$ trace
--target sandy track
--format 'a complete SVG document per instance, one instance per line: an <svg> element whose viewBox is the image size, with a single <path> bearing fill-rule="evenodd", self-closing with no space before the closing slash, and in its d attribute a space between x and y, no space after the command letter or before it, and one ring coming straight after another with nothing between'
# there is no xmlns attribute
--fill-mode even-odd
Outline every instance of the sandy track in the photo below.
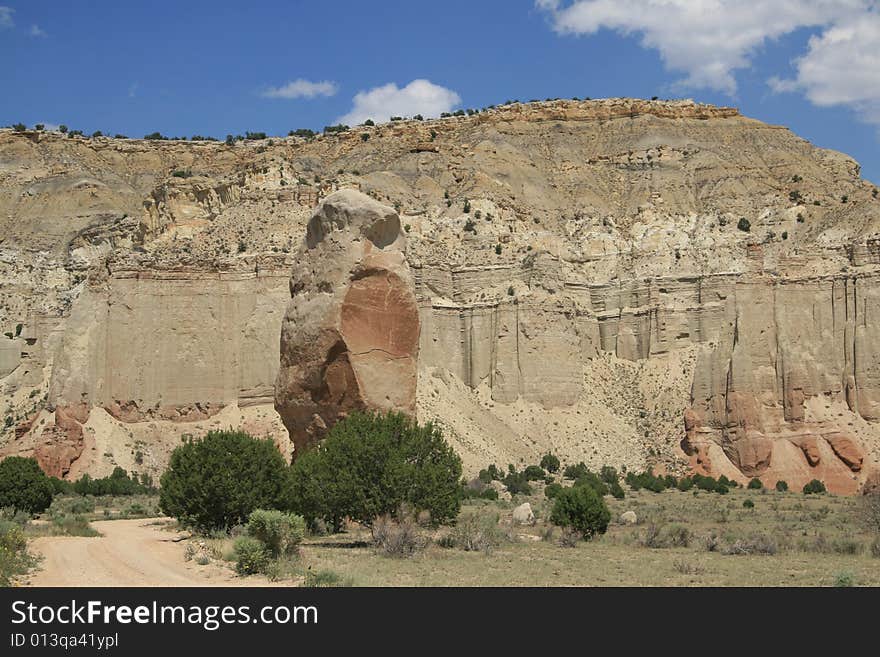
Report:
<svg viewBox="0 0 880 657"><path fill-rule="evenodd" d="M72 587L89 586L132 587L167 586L172 587L234 586L264 586L272 584L262 577L239 578L228 568L214 563L204 566L184 560L185 541L174 542L180 535L155 524L155 519L97 521L90 524L103 535L95 538L77 537L39 537L30 542L30 550L42 558L37 570L29 579L28 585Z"/></svg>

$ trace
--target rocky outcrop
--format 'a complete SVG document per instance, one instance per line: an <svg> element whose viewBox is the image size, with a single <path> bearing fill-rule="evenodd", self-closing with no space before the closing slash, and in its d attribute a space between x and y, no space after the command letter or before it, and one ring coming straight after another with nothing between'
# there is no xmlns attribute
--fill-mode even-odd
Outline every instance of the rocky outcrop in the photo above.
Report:
<svg viewBox="0 0 880 657"><path fill-rule="evenodd" d="M350 411L364 409L396 410L414 414L420 321L413 286L405 256L405 240L397 212L354 190L342 190L327 197L309 220L305 238L291 276L291 300L281 328L281 362L275 388L275 405L298 451L321 438L330 426Z"/></svg>
<svg viewBox="0 0 880 657"><path fill-rule="evenodd" d="M605 100L510 103L467 116L422 121L404 120L333 134L224 143L71 138L50 132L0 133L0 334L0 384L4 425L0 453L34 450L59 409L84 403L91 408L84 438L94 441L72 465L71 474L138 465L133 453L146 454L144 466L156 475L179 437L238 421L291 447L273 405L278 381L278 410L300 446L318 438L336 418L353 408L400 408L441 424L472 475L488 463L533 462L549 450L572 462L682 472L688 468L734 478L784 479L792 486L819 477L835 492L852 492L870 478L880 458L879 358L873 310L880 285L880 197L851 157L812 146L789 131L742 116L734 109L683 101Z"/></svg>
<svg viewBox="0 0 880 657"><path fill-rule="evenodd" d="M78 460L83 452L85 445L82 425L87 421L89 413L88 405L83 404L73 406L56 408L54 416L54 424L42 432L39 442L33 449L33 455L47 475L62 478L69 472L74 462Z"/></svg>

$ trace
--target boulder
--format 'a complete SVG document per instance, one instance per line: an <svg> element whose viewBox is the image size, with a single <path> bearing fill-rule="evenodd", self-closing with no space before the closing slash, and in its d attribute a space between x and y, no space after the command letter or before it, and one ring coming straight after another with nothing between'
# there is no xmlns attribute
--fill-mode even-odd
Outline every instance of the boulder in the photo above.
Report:
<svg viewBox="0 0 880 657"><path fill-rule="evenodd" d="M629 510L620 515L620 521L625 524L636 524L638 520L636 513L631 510Z"/></svg>
<svg viewBox="0 0 880 657"><path fill-rule="evenodd" d="M535 523L535 517L532 509L530 503L526 502L513 509L512 516L513 522L522 525L531 525Z"/></svg>
<svg viewBox="0 0 880 657"><path fill-rule="evenodd" d="M291 298L281 329L281 360L275 388L275 405L298 451L319 440L338 419L355 410L401 411L412 415L415 409L417 365L420 325L413 283L405 256L406 243L396 211L357 191L348 189L329 194L312 215L290 279Z"/></svg>

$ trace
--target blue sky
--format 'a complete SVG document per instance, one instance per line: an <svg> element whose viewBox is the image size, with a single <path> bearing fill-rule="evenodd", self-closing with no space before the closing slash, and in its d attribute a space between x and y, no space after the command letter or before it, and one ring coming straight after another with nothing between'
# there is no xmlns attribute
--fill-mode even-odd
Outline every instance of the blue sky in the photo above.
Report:
<svg viewBox="0 0 880 657"><path fill-rule="evenodd" d="M257 130L279 135L299 126L317 129L336 122L420 112L425 116L456 108L481 107L511 99L584 96L689 97L699 101L738 106L745 115L788 127L818 145L844 151L862 163L864 176L880 183L880 16L876 0L788 0L784 3L711 0L480 0L337 2L254 0L249 3L213 1L67 2L0 0L0 125L41 122L139 137L156 130L169 135L225 135Z"/></svg>

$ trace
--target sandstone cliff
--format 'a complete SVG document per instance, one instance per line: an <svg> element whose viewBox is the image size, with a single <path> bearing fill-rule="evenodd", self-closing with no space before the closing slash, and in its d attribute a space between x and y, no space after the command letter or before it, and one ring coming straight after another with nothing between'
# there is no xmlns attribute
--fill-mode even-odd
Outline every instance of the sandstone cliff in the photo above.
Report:
<svg viewBox="0 0 880 657"><path fill-rule="evenodd" d="M395 209L403 231L393 252L406 258L385 268L410 277L418 319L418 346L404 351L418 362L416 413L423 419L439 419L472 471L489 463L531 461L547 449L594 465L688 467L798 486L815 476L842 493L855 491L878 461L878 344L871 313L880 263L880 201L852 158L814 147L785 129L748 119L732 109L677 102L614 99L505 105L475 115L424 122L402 121L304 140L293 137L236 144L66 138L52 133L0 133L0 323L13 339L0 338L0 376L9 422L5 453L63 452L43 461L62 472L109 471L113 464L158 472L179 437L219 423L245 423L291 447L271 404L273 381L292 375L289 361L279 373L279 344L291 271L308 292L324 283L335 310L322 309L322 338L341 340L347 354L366 351L340 319L349 292L375 302L375 289L342 269L325 281L309 278L308 262L319 261L328 245L308 247L307 226L317 204L338 189L356 189ZM278 403L290 429L294 405L304 413L295 426L309 426L323 406L304 404L304 393ZM283 358L300 340L290 309ZM339 253L348 267L364 261L366 253Z"/></svg>

